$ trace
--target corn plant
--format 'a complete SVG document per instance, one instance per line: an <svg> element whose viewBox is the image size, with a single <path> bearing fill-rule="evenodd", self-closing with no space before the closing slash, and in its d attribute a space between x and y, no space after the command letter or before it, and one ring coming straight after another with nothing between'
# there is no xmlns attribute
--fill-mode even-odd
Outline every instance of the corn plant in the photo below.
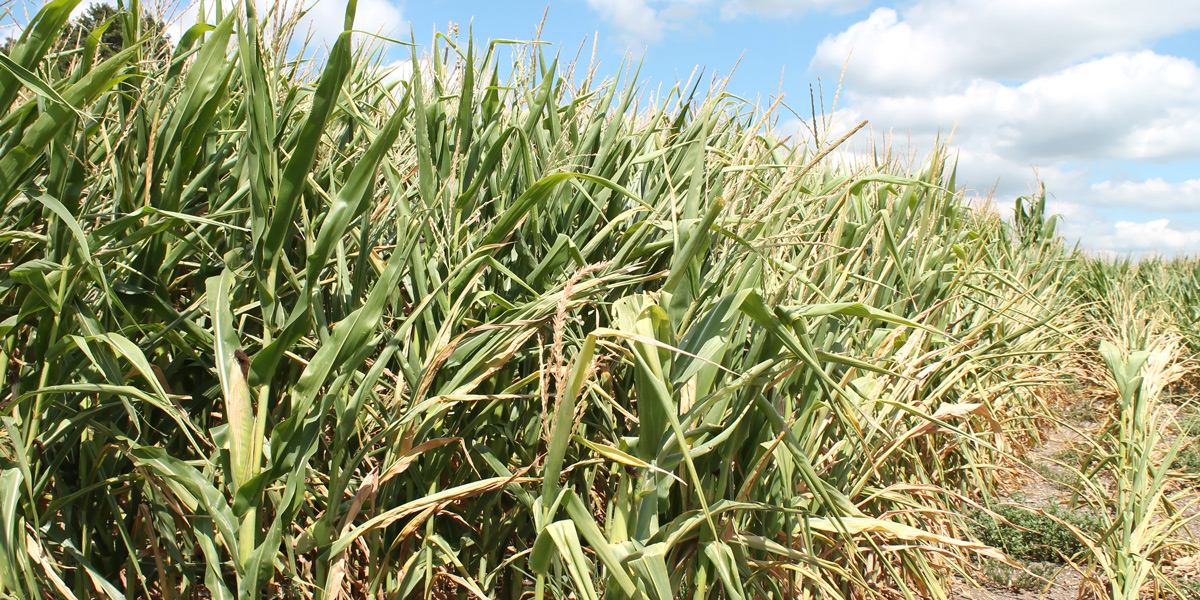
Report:
<svg viewBox="0 0 1200 600"><path fill-rule="evenodd" d="M0 591L22 597L347 597L760 598L947 597L946 576L973 555L1004 556L968 539L956 511L989 495L1011 437L1035 432L1041 409L1033 390L1054 379L1040 374L1074 346L1073 255L1053 236L1026 245L1025 232L964 204L944 149L910 170L885 153L856 169L827 160L840 140L788 140L773 130L774 113L692 80L647 101L636 75L597 81L595 64L578 72L537 45L437 35L405 80L388 75L376 46L352 44L355 2L347 7L345 29L319 62L289 49L296 16L243 4L185 32L167 61L148 56L138 3L113 18L127 46L99 61L91 39L60 77L47 56L78 0L53 0L38 13L0 65L0 245L6 264L0 294L4 371Z"/></svg>
<svg viewBox="0 0 1200 600"><path fill-rule="evenodd" d="M1079 477L1077 495L1099 519L1099 525L1092 531L1083 530L1054 515L1049 517L1068 527L1087 548L1103 576L1091 584L1096 591L1117 600L1140 598L1144 588L1151 584L1171 588L1175 586L1160 570L1160 562L1182 543L1176 536L1195 518L1190 509L1198 500L1193 490L1173 487L1172 465L1186 438L1180 435L1168 443L1161 436L1161 427L1169 420L1159 401L1159 395L1172 376L1177 376L1177 357L1170 356L1181 351L1180 338L1155 333L1151 325L1153 350L1127 351L1108 341L1101 342L1099 351L1116 390L1116 416L1090 441L1093 450L1080 462L1092 465L1085 473L1071 468Z"/></svg>

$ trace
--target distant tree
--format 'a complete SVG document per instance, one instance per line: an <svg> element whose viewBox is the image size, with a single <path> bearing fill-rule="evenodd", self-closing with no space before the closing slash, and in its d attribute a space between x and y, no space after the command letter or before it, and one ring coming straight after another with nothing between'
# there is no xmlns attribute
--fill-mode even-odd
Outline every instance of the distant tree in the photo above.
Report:
<svg viewBox="0 0 1200 600"><path fill-rule="evenodd" d="M86 12L69 23L55 46L56 51L65 51L83 46L86 38L106 21L117 14L117 9L110 4L94 4L89 7ZM96 60L101 61L118 52L124 45L124 32L120 22L114 21L101 35Z"/></svg>
<svg viewBox="0 0 1200 600"><path fill-rule="evenodd" d="M89 35L100 28L109 19L119 14L119 10L111 4L104 3L90 5L86 11L69 22L63 30L58 41L51 50L51 54L65 53L83 47ZM149 42L153 57L165 59L170 56L171 47L165 24L162 20L145 15L142 21L142 36L150 35ZM101 34L95 60L100 62L120 51L125 45L125 33L120 18L113 20ZM66 56L51 67L57 76L62 76L77 56ZM0 47L0 51L8 55L18 39L14 37L5 41Z"/></svg>

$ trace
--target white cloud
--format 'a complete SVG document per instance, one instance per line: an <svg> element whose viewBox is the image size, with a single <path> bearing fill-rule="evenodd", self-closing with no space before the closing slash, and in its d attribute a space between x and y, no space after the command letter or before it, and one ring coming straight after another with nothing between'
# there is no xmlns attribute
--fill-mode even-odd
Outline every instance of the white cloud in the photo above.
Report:
<svg viewBox="0 0 1200 600"><path fill-rule="evenodd" d="M1200 70L1195 61L1148 50L1160 37L1200 28L1200 3L1193 0L1154 0L1148 5L1117 0L913 0L899 8L882 8L820 43L810 67L818 76L837 76L851 51L839 107L822 138L832 141L865 118L872 126L849 141L841 163L871 160L872 147L889 146L914 168L936 145L949 143L958 166L957 185L975 203L989 198L1002 213L1010 213L1014 198L1031 195L1042 182L1049 193L1048 209L1064 217L1060 232L1094 251L1169 254L1200 251L1200 217L1195 223L1179 221L1178 215L1200 213L1200 179L1175 182L1156 176L1151 165L1200 158ZM1097 182L1096 176L1114 162L1135 162L1149 179L1133 180L1116 176ZM777 14L788 14L789 7L814 7L818 2L771 0L728 0L775 8ZM809 133L796 122L782 125L807 139Z"/></svg>
<svg viewBox="0 0 1200 600"><path fill-rule="evenodd" d="M414 71L413 59L401 59L389 63L380 67L380 72L383 84L388 85L402 81L406 82L412 79ZM433 58L427 55L422 55L417 59L422 79L427 84L434 79L434 63Z"/></svg>
<svg viewBox="0 0 1200 600"><path fill-rule="evenodd" d="M400 5L387 0L358 0L354 21L354 29L371 33L377 33L386 37L394 37L406 25ZM302 34L311 29L316 40L332 43L343 30L347 0L317 0L298 25L298 31Z"/></svg>
<svg viewBox="0 0 1200 600"><path fill-rule="evenodd" d="M953 129L953 143L959 149L961 171L974 186L990 187L999 176L1002 193L1026 193L1033 166L1040 166L1040 174L1047 184L1086 189L1086 173L1069 165L1095 160L1181 160L1200 156L1200 67L1188 60L1145 51L1099 58L1016 86L978 78L955 90L889 95L851 90L846 93L850 107L841 113L846 124L868 118L875 132L891 132L896 140L930 150L940 134L944 141Z"/></svg>
<svg viewBox="0 0 1200 600"><path fill-rule="evenodd" d="M1200 219L1181 220L1167 217L1166 212L1176 215L1200 213L1200 180L1195 179L1173 184L1158 177L1142 181L1104 181L1097 183L1086 183L1087 169L1056 170L1048 179L1044 170L1040 174L1047 183L1047 213L1061 215L1059 233L1072 242L1078 239L1082 247L1090 251L1106 253L1131 253L1135 255L1193 253L1200 251ZM998 194L993 200L1005 214L1010 214L1015 195L1029 195L1028 191Z"/></svg>
<svg viewBox="0 0 1200 600"><path fill-rule="evenodd" d="M1125 0L985 0L923 0L900 11L881 7L843 32L827 37L818 47L812 66L822 73L839 72L853 49L846 80L860 89L880 91L915 90L952 86L974 78L1022 80L1069 66L1081 60L1122 50L1143 49L1160 37L1200 26L1200 2L1189 0L1148 0L1136 3Z"/></svg>
<svg viewBox="0 0 1200 600"><path fill-rule="evenodd" d="M665 25L658 12L644 0L587 0L590 7L601 15L603 19L623 31L631 42L654 42L662 38Z"/></svg>
<svg viewBox="0 0 1200 600"><path fill-rule="evenodd" d="M1200 230L1175 228L1169 219L1158 219L1147 222L1118 221L1114 225L1113 240L1103 246L1121 251L1131 251L1171 253L1193 251L1200 247Z"/></svg>
<svg viewBox="0 0 1200 600"><path fill-rule="evenodd" d="M1200 179L1194 179L1176 183L1167 182L1161 178L1154 178L1144 181L1106 181L1091 185L1089 196L1097 206L1136 206L1148 210L1184 211L1190 212L1200 211Z"/></svg>
<svg viewBox="0 0 1200 600"><path fill-rule="evenodd" d="M1013 151L1022 155L1051 158L1081 158L1164 159L1200 155L1200 137L1191 134L1200 134L1200 68L1190 60L1145 51L1134 54L1121 53L1084 63L1049 76L1036 78L1019 87L1024 111L1011 125L1014 131Z"/></svg>
<svg viewBox="0 0 1200 600"><path fill-rule="evenodd" d="M722 17L731 18L744 13L754 14L763 16L784 17L801 15L810 10L822 10L843 11L854 10L866 4L868 0L730 0L722 6Z"/></svg>
<svg viewBox="0 0 1200 600"><path fill-rule="evenodd" d="M1127 253L1141 256L1155 254L1171 255L1184 253L1193 254L1200 250L1200 228L1175 223L1168 219L1162 218L1142 222L1121 220L1114 222L1098 219L1077 223L1070 220L1065 221L1062 230L1066 236L1081 239L1083 248L1106 254Z"/></svg>
<svg viewBox="0 0 1200 600"><path fill-rule="evenodd" d="M1045 183L1048 192L1047 211L1063 217L1059 230L1069 241L1080 240L1084 248L1094 252L1146 254L1158 253L1169 254L1200 251L1200 227L1162 217L1162 212L1200 214L1200 178L1174 183L1161 178L1152 178L1140 181L1116 179L1092 183L1093 169L1072 163L1053 161L1041 164L1020 156L1003 156L987 143L988 134L965 130L961 125L952 142L951 157L958 165L958 187L972 204L990 202L1004 216L1010 216L1014 198L1037 193L1036 182ZM864 130L849 140L844 150L831 154L829 160L850 168L868 166L873 160L872 146L882 152L890 144L892 151L901 155L901 164L911 171L917 170L938 141L935 116L927 119L914 119L921 127L912 131L897 128L889 141L886 132ZM824 137L828 140L836 139L860 121L862 114L855 109L843 109L833 116L835 122ZM780 123L779 133L797 135L803 140L811 137L808 128L793 119ZM949 130L947 126L940 141L945 143Z"/></svg>
<svg viewBox="0 0 1200 600"><path fill-rule="evenodd" d="M408 81L412 78L413 72L413 61L410 59L403 59L384 65L382 69L384 73L383 80L384 84L389 84L402 81ZM423 68L422 73L425 73Z"/></svg>
<svg viewBox="0 0 1200 600"><path fill-rule="evenodd" d="M289 15L296 7L310 9L297 25L296 33L299 41L311 32L315 44L332 45L344 27L347 0L287 0L279 1L257 0L255 4L261 21L269 17L268 11L282 11ZM407 23L398 0L358 0L354 20L354 29L393 38L403 31ZM198 22L198 3L185 0L164 0L164 4L178 2L160 11L167 16L168 32L175 41L189 28ZM208 2L206 7L209 23L214 19L213 2ZM225 0L226 11L230 10L230 2Z"/></svg>

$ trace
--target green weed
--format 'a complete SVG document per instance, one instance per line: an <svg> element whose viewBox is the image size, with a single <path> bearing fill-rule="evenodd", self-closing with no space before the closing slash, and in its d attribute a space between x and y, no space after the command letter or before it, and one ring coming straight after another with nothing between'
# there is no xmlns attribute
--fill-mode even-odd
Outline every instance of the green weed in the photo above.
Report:
<svg viewBox="0 0 1200 600"><path fill-rule="evenodd" d="M1065 560L1077 559L1085 555L1087 548L1063 522L1071 525L1083 531L1096 532L1101 522L1093 515L1085 511L1067 509L1054 505L1037 507L1043 514L1039 514L1023 506L1011 505L1000 505L991 509L1008 523L980 511L974 511L971 515L974 522L973 533L982 542L1002 550L1012 558L1024 561L1035 562L1061 563Z"/></svg>

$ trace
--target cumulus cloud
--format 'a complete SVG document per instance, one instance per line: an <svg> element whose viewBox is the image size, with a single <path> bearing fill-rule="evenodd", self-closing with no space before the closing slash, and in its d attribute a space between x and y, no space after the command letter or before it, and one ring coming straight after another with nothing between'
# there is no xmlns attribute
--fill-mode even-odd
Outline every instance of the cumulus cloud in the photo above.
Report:
<svg viewBox="0 0 1200 600"><path fill-rule="evenodd" d="M260 11L264 12L272 8L289 12L297 5L306 11L297 25L296 33L300 36L311 34L315 43L332 45L344 29L347 0L298 0L294 2L273 2L265 0L257 0L256 5ZM403 12L398 0L357 0L353 28L358 31L392 37L401 33L407 24L403 16Z"/></svg>
<svg viewBox="0 0 1200 600"><path fill-rule="evenodd" d="M731 18L744 13L766 16L778 17L782 16L787 17L801 15L810 10L828 10L839 12L857 9L867 4L867 0L730 0L722 6L722 17Z"/></svg>
<svg viewBox="0 0 1200 600"><path fill-rule="evenodd" d="M400 59L381 66L378 73L382 76L382 82L386 85L410 81L414 73L414 63L412 59ZM419 66L422 79L427 84L435 78L434 59L424 53L415 63Z"/></svg>
<svg viewBox="0 0 1200 600"><path fill-rule="evenodd" d="M1200 157L1200 66L1188 59L1147 50L1158 38L1200 27L1200 3L1188 0L1157 0L1137 6L1121 0L1063 0L1049 4L1034 0L919 0L900 9L882 8L820 43L810 67L821 76L840 72L847 56L844 123L870 119L875 136L890 134L895 144L913 144L926 152L949 137L958 160L960 186L1007 209L1015 196L1029 195L1040 181L1052 195L1051 209L1064 215L1063 233L1091 249L1143 254L1154 252L1174 253L1200 250L1200 227L1163 217L1200 211L1200 180L1174 182L1163 179L1095 181L1099 165L1107 161L1168 163Z"/></svg>
<svg viewBox="0 0 1200 600"><path fill-rule="evenodd" d="M1092 158L1160 159L1200 155L1200 140L1191 134L1200 133L1200 68L1190 60L1145 51L1133 54L1122 53L1087 62L1048 76L1036 78L1018 88L1025 110L1020 120L1012 125L1016 131L1013 152L1041 158L1081 157Z"/></svg>
<svg viewBox="0 0 1200 600"><path fill-rule="evenodd" d="M1152 231L1141 225L1162 220L1149 213L1140 225L1130 218L1118 229L1111 215L1081 212L1080 206L1126 211L1124 217L1153 211L1200 212L1200 181L1170 182L1163 179L1093 181L1098 161L1158 161L1187 160L1200 156L1200 67L1188 60L1144 51L1103 56L1014 85L979 77L951 90L904 91L888 95L851 88L846 95L849 105L838 113L842 128L869 118L877 141L890 134L894 147L914 146L924 153L950 138L958 163L958 182L969 195L994 198L1001 207L1008 207L1016 196L1029 195L1039 180L1070 214L1064 234L1081 237L1086 248L1142 252L1186 250L1187 229L1175 222L1155 225L1163 230L1162 247L1148 249L1137 234ZM866 135L859 133L857 143L863 145Z"/></svg>
<svg viewBox="0 0 1200 600"><path fill-rule="evenodd" d="M589 6L601 16L604 20L620 29L633 42L654 42L662 38L665 25L658 12L644 0L587 0Z"/></svg>
<svg viewBox="0 0 1200 600"><path fill-rule="evenodd" d="M1067 237L1080 239L1083 248L1102 254L1132 254L1137 256L1158 255L1195 254L1200 248L1200 228L1163 218L1144 221L1139 221L1095 219L1076 223L1069 219L1064 221L1062 231Z"/></svg>
<svg viewBox="0 0 1200 600"><path fill-rule="evenodd" d="M1200 245L1200 230L1192 228L1186 229L1174 227L1169 219L1157 219L1147 222L1117 221L1113 227L1113 240L1103 245L1106 247L1125 251L1163 253L1194 252Z"/></svg>
<svg viewBox="0 0 1200 600"><path fill-rule="evenodd" d="M402 30L406 24L401 7L390 0L358 0L354 20L354 29L371 33L378 33L386 37L393 37ZM299 31L303 32L311 29L316 39L331 42L343 31L346 9L348 2L344 0L317 0L299 24Z"/></svg>
<svg viewBox="0 0 1200 600"><path fill-rule="evenodd" d="M403 81L408 81L412 78L414 70L412 59L402 59L390 63L381 68L384 72L383 83L388 84ZM425 73L424 68L421 73Z"/></svg>
<svg viewBox="0 0 1200 600"><path fill-rule="evenodd" d="M956 141L980 150L986 147L1004 159L1046 164L1062 160L1166 160L1200 156L1200 68L1190 60L1143 51L1103 57L1016 85L1007 85L993 80L977 79L956 90L913 92L887 96L853 89L847 94L855 113L871 120L876 129L906 129L927 135L956 126Z"/></svg>
<svg viewBox="0 0 1200 600"><path fill-rule="evenodd" d="M1015 197L1037 194L1039 184L1044 184L1048 192L1047 210L1063 217L1059 231L1070 240L1080 240L1082 247L1091 251L1143 255L1156 253L1171 254L1200 251L1200 226L1166 218L1165 212L1177 216L1200 213L1200 178L1174 183L1161 178L1092 180L1097 172L1086 163L1081 166L1075 162L1039 162L1025 157L1000 155L984 136L959 131L951 141L950 158L957 166L958 188L973 205L990 203L1005 217L1010 216ZM828 159L849 168L868 167L889 146L907 169L917 170L937 144L948 142L950 126L940 132L936 128L907 129L888 132L863 130L848 141L843 151L835 153ZM836 139L860 121L863 115L855 109L842 109L820 128L825 139ZM805 139L811 138L811 128L793 119L780 123L779 133Z"/></svg>
<svg viewBox="0 0 1200 600"><path fill-rule="evenodd" d="M1143 181L1106 181L1090 185L1089 194L1095 204L1102 206L1137 206L1149 210L1200 212L1200 179L1193 179L1177 183L1168 182L1161 178L1154 178Z"/></svg>
<svg viewBox="0 0 1200 600"><path fill-rule="evenodd" d="M848 55L854 53L845 77L859 89L886 92L952 86L977 78L1013 81L1023 80L1072 65L1081 60L1119 51L1142 49L1161 37L1200 26L1200 4L1191 0L1147 0L1138 4L1122 0L1062 0L1050 3L1037 0L922 0L903 9L881 8L843 32L827 37L818 47L811 66L824 73L840 71Z"/></svg>
<svg viewBox="0 0 1200 600"><path fill-rule="evenodd" d="M1141 181L1125 180L1109 180L1093 183L1087 181L1089 169L1066 169L1056 166L1038 169L1036 178L1045 183L1048 191L1047 212L1061 216L1059 233L1072 242L1078 240L1083 248L1096 252L1115 253L1131 253L1137 255L1191 253L1200 252L1200 218L1189 217L1200 212L1200 180L1196 179L1175 183L1157 177ZM1014 197L1032 194L1033 170L1027 168L1024 179L1015 167L1008 165L1013 172L990 200L1006 215L1010 215ZM980 200L987 196L986 190L978 190ZM983 171L974 167L968 172L978 175ZM968 164L969 160L962 160L959 164Z"/></svg>
<svg viewBox="0 0 1200 600"><path fill-rule="evenodd" d="M272 9L289 13L296 7L308 10L297 26L297 34L302 37L311 33L314 43L331 45L343 30L347 0L294 0L274 1L260 0L255 3L261 17ZM399 0L358 0L355 13L354 30L391 37L401 34L407 25ZM181 0L171 4L172 0L167 0L164 4L151 10L164 15L172 39L178 39L189 28L201 20L198 11L198 3ZM206 22L211 22L214 18L213 4L208 2ZM230 3L226 2L226 11Z"/></svg>

